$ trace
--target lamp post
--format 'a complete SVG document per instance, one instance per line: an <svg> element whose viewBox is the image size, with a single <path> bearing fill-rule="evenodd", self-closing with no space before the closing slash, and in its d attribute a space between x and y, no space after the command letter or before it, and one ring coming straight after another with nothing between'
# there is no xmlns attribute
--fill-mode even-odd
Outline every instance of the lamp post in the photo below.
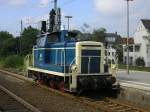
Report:
<svg viewBox="0 0 150 112"><path fill-rule="evenodd" d="M67 17L68 23L68 30L70 30L70 19L73 17L71 16L65 16L66 19Z"/></svg>
<svg viewBox="0 0 150 112"><path fill-rule="evenodd" d="M129 41L130 31L129 33L130 29L130 27L129 24L130 26L129 19L129 2L134 0L124 0L127 1L127 74L130 74L129 69Z"/></svg>

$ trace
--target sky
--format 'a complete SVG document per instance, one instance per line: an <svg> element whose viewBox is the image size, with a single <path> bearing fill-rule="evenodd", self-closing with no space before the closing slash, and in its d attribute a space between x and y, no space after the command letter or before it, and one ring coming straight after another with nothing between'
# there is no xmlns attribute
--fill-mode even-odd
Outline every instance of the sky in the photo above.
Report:
<svg viewBox="0 0 150 112"><path fill-rule="evenodd" d="M64 16L69 15L69 16L73 16L70 23L71 25L71 29L78 29L85 32L91 32L95 29L103 27L108 31L106 32L117 32L122 36L126 36L126 6L126 1L124 0L58 0L58 6L61 7L62 13L62 25L67 25L67 22ZM30 25L35 26L33 27L38 27L38 21L48 19L48 15L50 11L53 7L53 0L0 0L0 31L8 31L14 35L16 36L19 35L20 31L20 21L23 20L23 26L26 27ZM135 33L136 28L140 21L140 19L150 19L150 0L135 0L131 2L130 3L130 34L131 36ZM85 25L83 24L88 24L89 26L85 31Z"/></svg>

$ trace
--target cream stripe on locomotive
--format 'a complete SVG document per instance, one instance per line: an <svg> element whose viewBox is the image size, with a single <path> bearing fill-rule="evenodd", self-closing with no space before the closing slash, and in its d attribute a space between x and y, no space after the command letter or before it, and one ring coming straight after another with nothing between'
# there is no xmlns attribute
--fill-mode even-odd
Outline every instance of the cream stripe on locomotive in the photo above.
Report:
<svg viewBox="0 0 150 112"><path fill-rule="evenodd" d="M69 76L69 74L65 74L60 72L56 72L48 70L38 68L28 67L28 70L35 71L42 73L51 74L58 76L63 76L61 77L68 76Z"/></svg>

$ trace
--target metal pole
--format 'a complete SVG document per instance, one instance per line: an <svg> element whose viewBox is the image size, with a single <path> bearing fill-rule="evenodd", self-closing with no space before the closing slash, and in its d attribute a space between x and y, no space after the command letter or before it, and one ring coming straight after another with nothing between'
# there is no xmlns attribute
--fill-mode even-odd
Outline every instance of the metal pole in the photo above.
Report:
<svg viewBox="0 0 150 112"><path fill-rule="evenodd" d="M54 0L54 8L56 12L57 9L57 0Z"/></svg>
<svg viewBox="0 0 150 112"><path fill-rule="evenodd" d="M21 56L21 49L22 51L21 44L21 36L23 32L23 21L21 19L21 29L19 42L19 51Z"/></svg>
<svg viewBox="0 0 150 112"><path fill-rule="evenodd" d="M130 26L129 19L129 2L134 0L126 0L127 2L127 74L130 74L129 67L129 43L130 34L129 31L130 33L130 28L129 24Z"/></svg>
<svg viewBox="0 0 150 112"><path fill-rule="evenodd" d="M56 14L55 17L55 26L54 28L57 32L58 25L57 27L58 23L58 18L57 5L57 0L54 0L54 9Z"/></svg>
<svg viewBox="0 0 150 112"><path fill-rule="evenodd" d="M21 29L20 36L22 34L23 30L23 21L21 19Z"/></svg>
<svg viewBox="0 0 150 112"><path fill-rule="evenodd" d="M127 74L129 74L129 0L127 0Z"/></svg>
<svg viewBox="0 0 150 112"><path fill-rule="evenodd" d="M68 19L68 31L69 29L69 23L70 25L69 17Z"/></svg>
<svg viewBox="0 0 150 112"><path fill-rule="evenodd" d="M70 30L70 19L73 17L71 16L65 16L66 19L67 17L68 23L68 30Z"/></svg>

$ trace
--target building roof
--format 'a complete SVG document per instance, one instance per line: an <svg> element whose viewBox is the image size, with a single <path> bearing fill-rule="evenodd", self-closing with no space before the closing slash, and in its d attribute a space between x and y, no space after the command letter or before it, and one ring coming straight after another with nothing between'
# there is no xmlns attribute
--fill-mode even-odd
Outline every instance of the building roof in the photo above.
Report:
<svg viewBox="0 0 150 112"><path fill-rule="evenodd" d="M107 38L112 37L119 38L121 36L116 33L105 33L105 37L109 37Z"/></svg>
<svg viewBox="0 0 150 112"><path fill-rule="evenodd" d="M118 32L114 33L105 33L105 41L110 44L117 43L115 42L120 43L121 38L120 40L121 36L116 33ZM113 38L113 39L112 40L112 38Z"/></svg>
<svg viewBox="0 0 150 112"><path fill-rule="evenodd" d="M127 44L127 38L122 38L122 44ZM134 44L134 38L129 38L129 44Z"/></svg>
<svg viewBox="0 0 150 112"><path fill-rule="evenodd" d="M146 29L150 31L150 19L143 19L141 20Z"/></svg>

